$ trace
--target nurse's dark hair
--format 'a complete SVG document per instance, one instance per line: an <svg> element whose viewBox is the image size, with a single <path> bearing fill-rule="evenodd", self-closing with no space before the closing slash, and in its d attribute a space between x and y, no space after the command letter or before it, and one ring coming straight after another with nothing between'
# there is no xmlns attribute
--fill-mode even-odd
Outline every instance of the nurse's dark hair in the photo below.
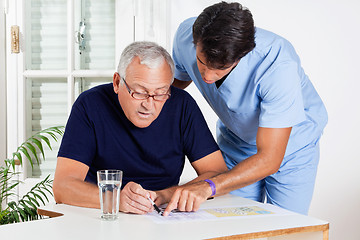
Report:
<svg viewBox="0 0 360 240"><path fill-rule="evenodd" d="M235 2L233 3L220 2L204 9L202 13L197 18L193 25L193 44L201 46L202 52L207 60L206 64L210 67L220 69L231 65L240 59L252 50L255 46L255 28L253 18L251 12L240 4Z"/></svg>

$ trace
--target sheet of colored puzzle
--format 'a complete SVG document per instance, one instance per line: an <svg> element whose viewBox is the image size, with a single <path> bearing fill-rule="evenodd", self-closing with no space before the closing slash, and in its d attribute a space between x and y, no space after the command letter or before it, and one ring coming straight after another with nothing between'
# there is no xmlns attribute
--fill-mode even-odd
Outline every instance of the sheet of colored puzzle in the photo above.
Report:
<svg viewBox="0 0 360 240"><path fill-rule="evenodd" d="M203 210L217 217L224 217L243 216L253 215L270 214L274 214L273 212L266 210L258 206L246 206L244 207L239 207L221 208L207 209Z"/></svg>
<svg viewBox="0 0 360 240"><path fill-rule="evenodd" d="M205 209L201 209L196 212L183 212L175 211L171 212L169 216L165 217L161 216L155 211L146 215L153 221L159 223L168 223L180 221L195 221L212 220L221 218L224 219L233 218L237 217L238 218L262 216L275 215L283 215L288 213L288 211L277 208L269 204L259 206L233 206L214 208Z"/></svg>

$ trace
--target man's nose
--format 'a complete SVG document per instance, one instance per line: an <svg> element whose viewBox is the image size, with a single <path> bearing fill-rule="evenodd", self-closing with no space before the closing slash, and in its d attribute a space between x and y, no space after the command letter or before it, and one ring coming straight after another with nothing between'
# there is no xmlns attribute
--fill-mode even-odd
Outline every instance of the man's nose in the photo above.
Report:
<svg viewBox="0 0 360 240"><path fill-rule="evenodd" d="M142 101L142 106L146 108L147 110L151 110L154 104L154 100L155 101L153 97L154 96L149 96L148 98Z"/></svg>
<svg viewBox="0 0 360 240"><path fill-rule="evenodd" d="M204 69L203 73L203 77L207 80L215 80L217 77L216 72L212 70L206 69Z"/></svg>

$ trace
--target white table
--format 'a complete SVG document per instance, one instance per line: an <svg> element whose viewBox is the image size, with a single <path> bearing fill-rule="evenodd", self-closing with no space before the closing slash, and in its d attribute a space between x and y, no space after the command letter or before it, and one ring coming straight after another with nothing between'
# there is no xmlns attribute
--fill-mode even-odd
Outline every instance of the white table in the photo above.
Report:
<svg viewBox="0 0 360 240"><path fill-rule="evenodd" d="M40 214L58 216L47 219L29 222L0 226L0 236L11 237L3 239L50 239L55 240L60 239L64 240L71 239L144 239L149 240L172 239L170 240L182 239L186 240L195 239L280 239L328 239L329 226L328 222L295 213L289 212L284 215L266 215L247 217L239 217L228 219L193 221L160 224L154 222L146 216L120 213L118 219L114 221L105 221L100 219L100 210L77 207L61 204L52 204L39 210ZM204 202L201 208L212 208L224 206L250 205L259 203L253 201L232 195L226 195Z"/></svg>

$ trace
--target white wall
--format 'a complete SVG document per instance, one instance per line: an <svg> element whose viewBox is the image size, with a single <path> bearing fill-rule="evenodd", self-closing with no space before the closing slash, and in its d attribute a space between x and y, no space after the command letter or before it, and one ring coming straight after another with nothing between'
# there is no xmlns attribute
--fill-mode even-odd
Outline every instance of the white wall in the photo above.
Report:
<svg viewBox="0 0 360 240"><path fill-rule="evenodd" d="M0 166L4 164L3 160L6 158L6 103L6 96L5 65L5 15L2 7L3 5L3 0L0 0Z"/></svg>
<svg viewBox="0 0 360 240"><path fill-rule="evenodd" d="M355 0L336 1L332 0L319 0L315 1L307 0L298 1L278 0L245 0L240 2L251 10L254 16L256 26L267 29L283 36L292 42L302 60L303 66L325 103L329 116L329 121L321 141L321 156L314 196L309 215L326 220L330 222L330 239L359 239L357 231L357 219L360 214L360 176L358 172L360 168L360 159L357 149L358 137L360 133L360 116L360 111L356 101L357 93L360 83L357 71L360 67L360 62L358 58L360 51L360 2ZM171 36L172 38L179 23L188 17L198 15L206 6L219 1L209 0L169 0L171 4ZM3 12L1 10L0 15L0 158L5 151L3 139L5 121L4 116L5 105L4 78L4 24ZM188 90L194 96L203 112L211 130L215 134L215 125L217 118L192 84ZM1 7L4 0L0 0Z"/></svg>
<svg viewBox="0 0 360 240"><path fill-rule="evenodd" d="M314 195L309 214L310 215L330 222L330 239L359 239L358 226L358 216L360 216L360 157L358 151L360 128L360 108L357 103L357 98L360 81L359 73L360 67L360 13L360 2L355 0L336 1L332 0L307 0L299 1L277 0L245 0L239 2L250 9L253 14L256 26L272 31L286 38L292 42L302 61L302 65L325 103L329 116L329 121L321 140L321 156ZM198 15L205 7L217 2L213 0L188 0L176 1L172 0L172 10L171 35L173 36L180 22L188 17ZM195 98L203 111L211 130L215 132L216 117L193 85L189 90Z"/></svg>

